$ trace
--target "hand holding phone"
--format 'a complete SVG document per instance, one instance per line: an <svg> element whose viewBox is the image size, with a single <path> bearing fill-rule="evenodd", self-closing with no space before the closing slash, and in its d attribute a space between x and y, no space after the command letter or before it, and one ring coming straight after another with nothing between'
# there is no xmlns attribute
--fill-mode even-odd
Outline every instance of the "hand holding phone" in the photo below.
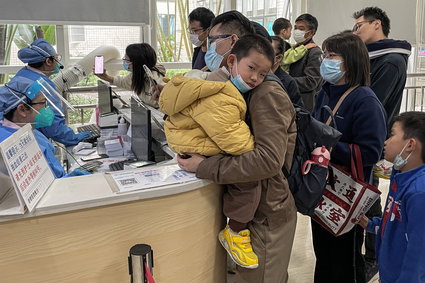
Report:
<svg viewBox="0 0 425 283"><path fill-rule="evenodd" d="M104 57L102 56L96 56L95 59L95 69L94 73L97 74L103 74L104 72Z"/></svg>

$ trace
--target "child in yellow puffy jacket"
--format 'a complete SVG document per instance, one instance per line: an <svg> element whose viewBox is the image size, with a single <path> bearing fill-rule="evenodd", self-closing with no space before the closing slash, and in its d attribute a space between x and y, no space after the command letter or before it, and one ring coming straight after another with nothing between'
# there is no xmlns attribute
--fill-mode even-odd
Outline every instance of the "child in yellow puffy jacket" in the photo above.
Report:
<svg viewBox="0 0 425 283"><path fill-rule="evenodd" d="M246 103L242 95L261 84L274 63L274 51L270 42L263 37L256 35L247 35L240 38L235 44L227 58L228 71L221 68L216 72L226 72L229 76L229 82L218 82L202 80L202 73L191 71L184 76L180 75L175 77L164 87L159 98L160 109L168 116L164 124L165 131L169 147L178 154L197 153L207 156L211 156L221 153L237 155L253 150L254 146L254 140L249 128L244 121L247 108ZM252 250L249 231L247 227L248 222L252 220L259 203L261 192L258 181L229 185L223 197L223 212L229 219L229 224L219 235L220 241L236 264L246 268L256 268L258 264L258 258ZM218 39L210 45L212 49L223 40L227 39ZM199 79L192 78L200 73Z"/></svg>

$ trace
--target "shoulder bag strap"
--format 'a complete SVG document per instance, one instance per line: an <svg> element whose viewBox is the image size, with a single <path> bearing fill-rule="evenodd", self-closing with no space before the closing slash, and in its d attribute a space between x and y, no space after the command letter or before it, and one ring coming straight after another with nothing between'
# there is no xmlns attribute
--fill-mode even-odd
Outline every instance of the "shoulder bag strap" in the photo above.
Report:
<svg viewBox="0 0 425 283"><path fill-rule="evenodd" d="M358 87L358 85L356 85L354 86L349 88L341 97L338 101L332 112L333 117L337 112L339 108L345 99L352 91ZM326 125L330 125L331 120L332 122L332 117L330 116L326 122Z"/></svg>
<svg viewBox="0 0 425 283"><path fill-rule="evenodd" d="M351 157L351 172L354 178L364 181L364 175L362 159L360 148L357 144L350 144L349 147L350 147Z"/></svg>

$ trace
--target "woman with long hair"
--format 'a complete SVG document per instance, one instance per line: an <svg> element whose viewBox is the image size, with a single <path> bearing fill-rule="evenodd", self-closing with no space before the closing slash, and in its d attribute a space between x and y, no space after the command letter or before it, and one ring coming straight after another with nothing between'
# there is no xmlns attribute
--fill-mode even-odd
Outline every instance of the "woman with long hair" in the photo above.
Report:
<svg viewBox="0 0 425 283"><path fill-rule="evenodd" d="M162 83L162 79L165 75L165 68L161 65L157 63L157 56L155 51L148 43L137 43L135 44L131 44L126 47L125 55L123 58L123 68L131 73L126 76L110 76L105 72L102 74L96 74L99 78L119 87L125 89L134 91L141 99L145 103L158 109L158 104L151 94L151 82L143 67L144 64L150 69L154 80L158 83Z"/></svg>
<svg viewBox="0 0 425 283"><path fill-rule="evenodd" d="M323 60L320 67L320 72L325 82L317 97L315 109L313 114L315 118L323 122L327 121L329 114L321 109L326 105L333 109L344 94L348 94L340 106L335 116L336 128L342 133L342 137L332 150L331 160L334 164L350 168L351 155L349 145L354 144L359 146L362 158L365 181L369 183L373 165L380 159L386 134L386 119L385 110L373 91L369 88L370 82L370 66L367 48L358 36L348 32L344 32L332 36L326 39L323 44ZM357 225L349 232L340 236L336 237L312 220L313 245L316 258L316 264L314 278L314 282L339 283L366 283L365 274L365 265L361 251L363 240L363 228Z"/></svg>

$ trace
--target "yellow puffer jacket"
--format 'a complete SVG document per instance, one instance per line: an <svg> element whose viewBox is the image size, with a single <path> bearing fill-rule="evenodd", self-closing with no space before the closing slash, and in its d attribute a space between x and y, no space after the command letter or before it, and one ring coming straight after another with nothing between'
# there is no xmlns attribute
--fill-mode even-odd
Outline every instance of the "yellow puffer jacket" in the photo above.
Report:
<svg viewBox="0 0 425 283"><path fill-rule="evenodd" d="M183 77L182 75L176 75L162 90L159 100L160 109L168 116L164 124L168 145L175 153L197 153L208 156L224 153L235 155L239 155L254 149L254 141L248 126L244 121L246 110L246 104L243 97L230 81L224 82L215 82Z"/></svg>

